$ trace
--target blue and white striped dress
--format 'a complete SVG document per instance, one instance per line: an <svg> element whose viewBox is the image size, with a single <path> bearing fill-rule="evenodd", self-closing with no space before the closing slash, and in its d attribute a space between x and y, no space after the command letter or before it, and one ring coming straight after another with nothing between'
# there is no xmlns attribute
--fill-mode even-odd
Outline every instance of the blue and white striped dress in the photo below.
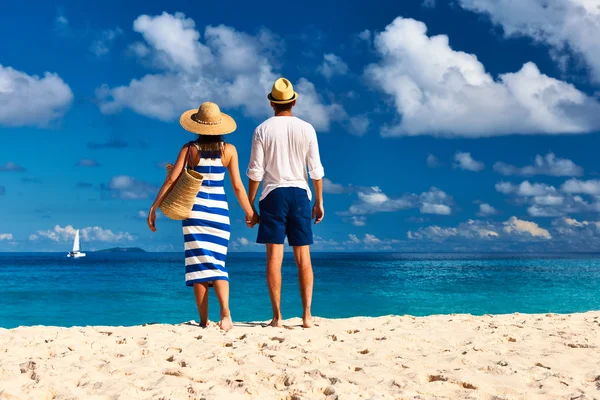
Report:
<svg viewBox="0 0 600 400"><path fill-rule="evenodd" d="M228 204L224 188L224 177L226 169L223 165L220 153L214 154L215 158L205 157L202 153L198 165L193 169L203 175L204 179L200 190L196 198L190 218L182 222L185 246L186 285L191 287L195 283L204 283L216 280L228 280L228 273L226 267L226 258L230 233L230 224Z"/></svg>

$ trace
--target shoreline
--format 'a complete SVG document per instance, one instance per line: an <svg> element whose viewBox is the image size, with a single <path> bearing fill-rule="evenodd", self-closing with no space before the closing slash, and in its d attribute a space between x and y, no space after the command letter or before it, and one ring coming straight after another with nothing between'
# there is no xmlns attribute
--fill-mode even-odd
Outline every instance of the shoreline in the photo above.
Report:
<svg viewBox="0 0 600 400"><path fill-rule="evenodd" d="M357 319L400 318L422 319L434 317L470 317L474 318L487 317L518 316L538 316L553 317L570 316L579 314L600 313L600 309L594 310L567 312L528 313L524 312L490 313L481 314L459 313L444 313L424 315L398 314L390 314L375 316L362 315L350 317L333 318L325 317L314 317L321 321L329 321L333 322L340 321L349 321ZM150 322L133 325L72 325L68 326L56 325L23 325L11 328L7 328L0 326L0 332L26 328L50 328L71 329L94 328L130 328L152 326L158 325L171 327L183 325L188 325L197 326L199 321L193 320L176 323ZM254 326L265 325L271 320L257 321L233 320L235 326L243 326L250 325ZM301 321L301 317L293 317L284 320L287 321Z"/></svg>
<svg viewBox="0 0 600 400"><path fill-rule="evenodd" d="M214 325L204 329L189 323L118 327L111 326L63 327L31 326L0 330L0 399L58 398L115 399L208 399L352 399L367 398L390 399L455 399L459 398L502 399L595 398L600 389L600 311L564 314L510 314L473 316L469 314L441 314L422 317L406 316L358 317L342 319L316 318L317 328L301 329L299 317L284 321L287 328L265 328L260 322L246 323L234 321L234 329L226 334Z"/></svg>

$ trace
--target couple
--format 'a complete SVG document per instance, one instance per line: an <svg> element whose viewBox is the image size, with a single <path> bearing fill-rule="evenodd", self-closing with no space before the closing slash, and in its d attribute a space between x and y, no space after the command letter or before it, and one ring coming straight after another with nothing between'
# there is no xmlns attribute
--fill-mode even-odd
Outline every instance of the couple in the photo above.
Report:
<svg viewBox="0 0 600 400"><path fill-rule="evenodd" d="M192 146L186 144L179 153L175 166L161 188L148 214L148 227L155 232L156 210L187 164L204 177L189 218L182 223L185 245L186 285L193 286L202 327L208 325L208 288L213 285L221 308L219 327L226 331L233 327L229 307L229 280L225 261L230 236L228 204L224 189L224 175L228 170L235 196L246 214L246 224L252 228L259 223L257 243L266 244L267 266L267 281L273 312L272 327L282 327L282 317L280 308L281 274L285 237L293 248L298 270L303 309L303 327L312 327L311 305L313 286L313 276L309 245L313 243L312 218L318 224L323 218L322 179L325 173L320 160L316 133L312 125L292 115L292 110L298 97L291 84L286 78L280 78L274 84L268 97L275 114L256 128L253 138L251 156L247 171L249 182L249 197L241 180L236 148L224 141L223 135L236 131L236 123L229 115L222 113L216 104L208 102L202 104L199 109L185 112L179 120L183 128L198 135ZM263 185L258 214L254 205L261 181ZM315 203L311 210L311 193L308 181L310 175L315 193Z"/></svg>

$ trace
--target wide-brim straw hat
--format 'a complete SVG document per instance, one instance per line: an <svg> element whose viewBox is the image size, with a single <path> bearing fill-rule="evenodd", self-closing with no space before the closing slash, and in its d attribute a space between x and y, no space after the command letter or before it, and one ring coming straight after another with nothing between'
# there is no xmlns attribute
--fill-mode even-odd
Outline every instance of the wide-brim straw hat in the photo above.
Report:
<svg viewBox="0 0 600 400"><path fill-rule="evenodd" d="M294 101L299 97L298 93L294 91L293 86L291 82L285 78L278 78L273 85L271 93L268 94L267 97L271 102L278 104L285 104L290 103Z"/></svg>
<svg viewBox="0 0 600 400"><path fill-rule="evenodd" d="M189 110L183 113L180 118L180 123L183 128L192 133L200 135L223 135L231 133L235 131L237 127L235 120L230 116L221 112L217 104L210 102L203 102L198 109Z"/></svg>

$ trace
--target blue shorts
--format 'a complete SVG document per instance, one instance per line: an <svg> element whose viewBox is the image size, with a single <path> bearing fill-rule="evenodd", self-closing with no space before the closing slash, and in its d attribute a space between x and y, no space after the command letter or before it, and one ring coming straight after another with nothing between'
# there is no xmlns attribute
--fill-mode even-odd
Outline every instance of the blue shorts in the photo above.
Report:
<svg viewBox="0 0 600 400"><path fill-rule="evenodd" d="M294 246L303 246L313 244L312 223L312 215L310 202L306 190L294 187L278 188L269 193L266 198L259 202L260 222L258 232L257 243L270 244L284 244L285 237L287 236L289 245Z"/></svg>

